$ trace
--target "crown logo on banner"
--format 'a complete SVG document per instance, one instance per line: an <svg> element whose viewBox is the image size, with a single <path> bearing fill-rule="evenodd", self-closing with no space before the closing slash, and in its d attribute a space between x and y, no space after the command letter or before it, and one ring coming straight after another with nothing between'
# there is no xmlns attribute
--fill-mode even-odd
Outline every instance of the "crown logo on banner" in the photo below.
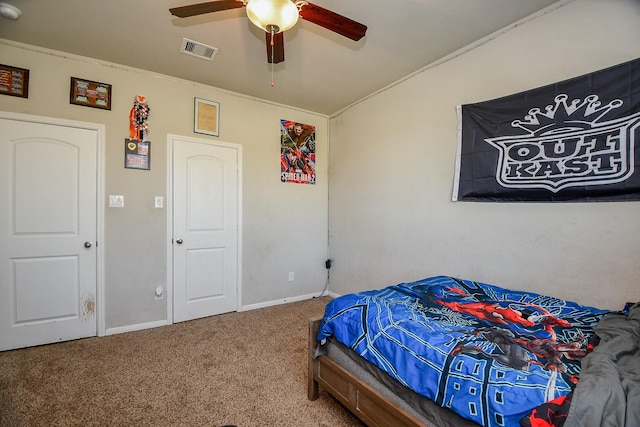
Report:
<svg viewBox="0 0 640 427"><path fill-rule="evenodd" d="M601 119L611 111L622 106L623 102L617 98L603 106L597 95L592 95L588 96L582 100L578 99L572 100L570 104L567 102L569 98L567 94L560 94L554 98L555 104L546 106L544 111L538 108L531 109L525 117L523 121L519 120L514 120L511 126L520 128L533 135L535 134L540 135L550 132L555 132L563 130L582 129L594 128Z"/></svg>
<svg viewBox="0 0 640 427"><path fill-rule="evenodd" d="M499 159L496 171L496 181L504 187L526 189L545 189L555 193L564 188L619 183L630 177L634 171L634 145L640 125L640 112L625 117L604 121L606 115L623 105L623 101L616 99L603 105L598 96L593 94L583 99L573 99L570 103L568 94L559 94L554 99L554 104L547 105L544 109L531 108L523 120L515 120L511 122L512 127L524 130L527 134L506 136L484 139L491 145L499 150Z"/></svg>

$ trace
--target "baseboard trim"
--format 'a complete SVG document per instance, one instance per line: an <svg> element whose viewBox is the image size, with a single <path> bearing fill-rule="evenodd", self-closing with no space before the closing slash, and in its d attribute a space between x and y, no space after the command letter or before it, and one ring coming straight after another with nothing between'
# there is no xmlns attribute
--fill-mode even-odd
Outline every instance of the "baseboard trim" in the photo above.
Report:
<svg viewBox="0 0 640 427"><path fill-rule="evenodd" d="M339 295L332 292L326 292L320 295L316 293L303 295L258 303L241 306L241 311L247 311L274 306L311 299L321 296L329 296L336 299ZM105 329L105 336L120 334L170 325L171 323L166 320L160 320L151 322L135 324L119 327Z"/></svg>
<svg viewBox="0 0 640 427"><path fill-rule="evenodd" d="M319 295L318 293L309 294L303 295L277 300L268 301L260 303L245 305L241 306L241 311L246 311L263 308L295 302L314 298L327 295L326 293Z"/></svg>
<svg viewBox="0 0 640 427"><path fill-rule="evenodd" d="M158 321L129 325L121 327L109 328L105 330L105 336L118 334L137 331L145 329L149 329L158 327L162 326L166 326L170 324L165 320L160 320Z"/></svg>

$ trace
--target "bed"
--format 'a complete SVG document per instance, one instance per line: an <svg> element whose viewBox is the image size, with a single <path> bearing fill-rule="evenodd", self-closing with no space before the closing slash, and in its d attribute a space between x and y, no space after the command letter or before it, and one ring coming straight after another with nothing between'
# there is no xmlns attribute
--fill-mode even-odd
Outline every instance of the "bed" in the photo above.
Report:
<svg viewBox="0 0 640 427"><path fill-rule="evenodd" d="M595 419L594 406L605 419L613 413L620 413L616 426L640 426L640 350L640 307L633 306L629 313L613 312L531 292L524 292L447 276L436 276L414 282L341 296L328 303L323 319L311 319L309 329L308 398L317 399L320 386L331 394L369 426L421 426L448 427L542 425L571 425L571 420ZM603 360L591 363L591 374L582 369L582 361L596 360L604 354ZM608 385L582 387L582 383L593 385L605 377ZM549 418L549 413L558 416L540 425L539 418ZM607 392L606 396L593 392L594 388ZM603 375L602 369L610 369L609 375Z"/></svg>

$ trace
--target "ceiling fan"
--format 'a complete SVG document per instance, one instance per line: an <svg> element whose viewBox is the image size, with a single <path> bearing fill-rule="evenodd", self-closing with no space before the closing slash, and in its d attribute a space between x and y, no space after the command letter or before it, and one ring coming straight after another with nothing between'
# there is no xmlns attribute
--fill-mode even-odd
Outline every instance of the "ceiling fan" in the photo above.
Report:
<svg viewBox="0 0 640 427"><path fill-rule="evenodd" d="M177 7L169 9L170 13L177 17L182 18L243 7L247 8L247 15L251 22L265 31L267 46L267 57L268 63L279 63L284 61L284 31L294 26L299 17L355 41L359 40L366 34L367 26L324 8L305 1L283 0L217 0Z"/></svg>

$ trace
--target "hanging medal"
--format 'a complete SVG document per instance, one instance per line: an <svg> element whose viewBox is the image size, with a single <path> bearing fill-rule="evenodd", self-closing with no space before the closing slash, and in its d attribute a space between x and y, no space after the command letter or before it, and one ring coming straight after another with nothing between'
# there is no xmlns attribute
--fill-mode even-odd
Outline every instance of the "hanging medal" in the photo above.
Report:
<svg viewBox="0 0 640 427"><path fill-rule="evenodd" d="M130 111L130 120L129 133L130 139L135 140L143 141L146 133L148 133L148 120L150 109L147 103L145 95L137 95L135 98L134 104Z"/></svg>
<svg viewBox="0 0 640 427"><path fill-rule="evenodd" d="M150 170L150 160L151 142L144 139L149 130L148 120L150 109L144 95L137 95L129 115L129 138L125 140L125 168Z"/></svg>

